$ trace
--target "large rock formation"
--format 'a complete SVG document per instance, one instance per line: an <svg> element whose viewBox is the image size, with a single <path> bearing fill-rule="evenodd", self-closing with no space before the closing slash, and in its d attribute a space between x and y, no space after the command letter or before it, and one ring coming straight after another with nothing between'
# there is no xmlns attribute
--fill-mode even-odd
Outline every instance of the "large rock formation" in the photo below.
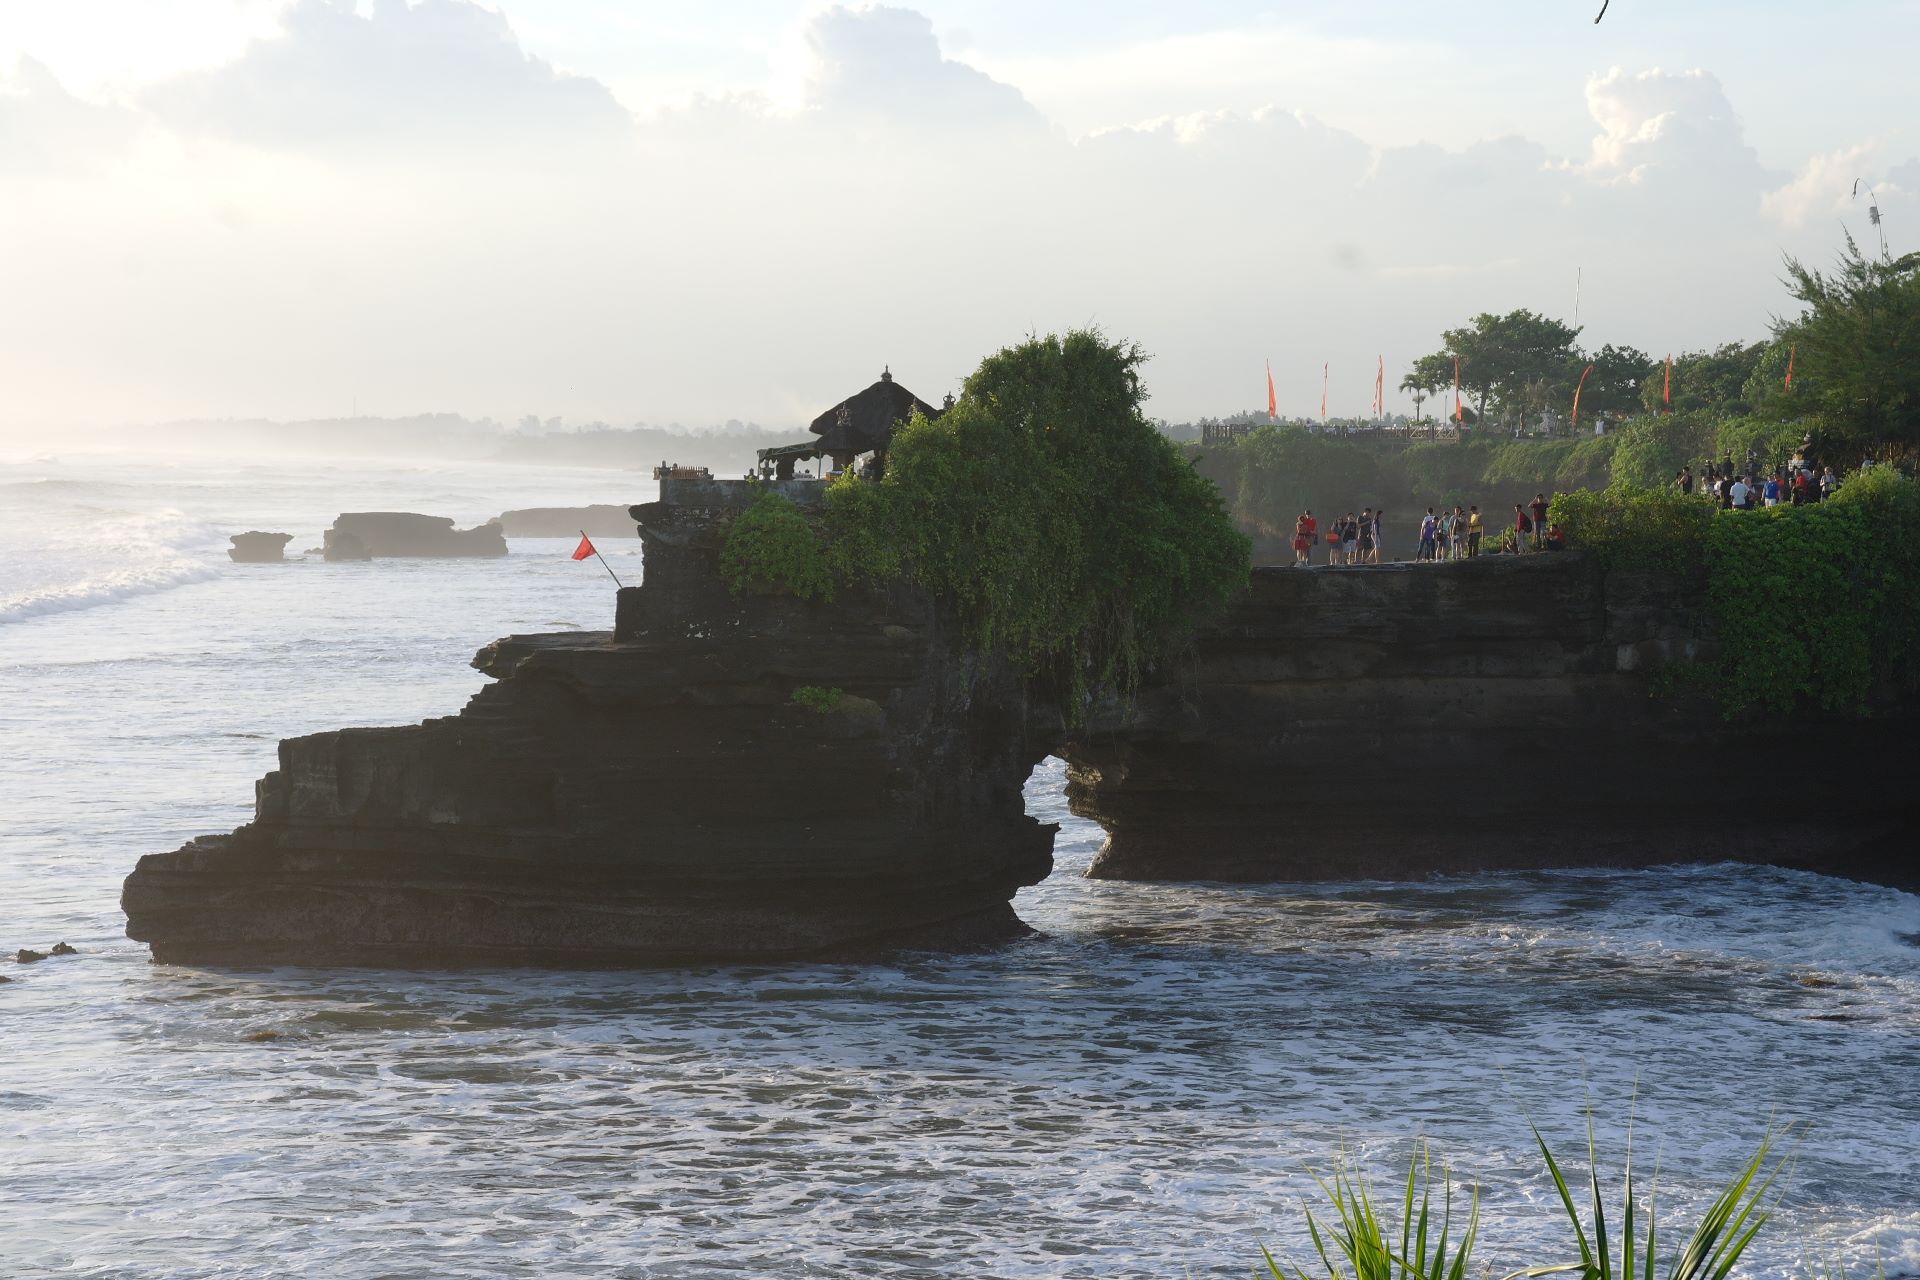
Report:
<svg viewBox="0 0 1920 1280"><path fill-rule="evenodd" d="M737 492L727 486L693 486L683 504L640 507L649 535L646 585L621 592L617 634L510 637L482 649L474 664L496 678L457 716L410 727L335 731L282 742L279 768L260 782L253 823L141 861L124 888L129 936L151 943L156 960L185 962L626 964L691 958L807 955L898 941L946 945L1001 937L1020 928L1008 900L1049 871L1052 830L1024 816L1020 787L1038 758L1020 682L957 649L927 600L905 590L811 605L789 598L732 599L713 570L719 532Z"/></svg>
<svg viewBox="0 0 1920 1280"><path fill-rule="evenodd" d="M891 942L949 945L1017 931L1009 899L1050 870L1051 831L1024 815L1020 784L1048 750L1067 755L1071 804L1109 831L1095 876L1264 880L1411 876L1447 870L1745 859L1913 885L1912 715L1764 728L1729 723L1705 700L1658 686L1673 659L1712 657L1699 583L1614 571L1574 554L1435 565L1255 572L1250 590L1159 683L1070 736L1013 674L964 650L936 608L911 590L843 595L831 605L729 594L715 567L724 525L754 494L739 482L668 480L664 501L633 509L647 546L645 586L621 591L613 634L508 637L474 659L494 679L459 715L410 727L344 730L284 741L248 826L143 859L125 884L128 931L166 961L612 964L821 954ZM817 481L776 485L802 504L818 499Z"/></svg>
<svg viewBox="0 0 1920 1280"><path fill-rule="evenodd" d="M636 527L627 507L609 504L595 504L581 507L551 507L508 510L499 515L498 522L506 537L578 537L582 532L596 539L636 537Z"/></svg>
<svg viewBox="0 0 1920 1280"><path fill-rule="evenodd" d="M284 561L284 548L293 539L291 534L255 530L230 536L229 556L234 562L251 563L271 563Z"/></svg>
<svg viewBox="0 0 1920 1280"><path fill-rule="evenodd" d="M1803 867L1895 884L1920 885L1920 869L1894 838L1911 830L1914 716L1758 726L1727 721L1710 701L1672 685L1675 660L1711 660L1714 643L1702 583L1601 567L1569 554L1334 570L1261 569L1232 613L1206 627L1176 678L1143 694L1135 707L1068 745L1070 806L1110 833L1090 875L1120 879L1304 880L1418 876L1442 871L1734 860Z"/></svg>
<svg viewBox="0 0 1920 1280"><path fill-rule="evenodd" d="M365 512L340 514L324 536L324 555L329 561L393 557L495 557L509 554L500 524L496 520L468 530L456 529L453 519L413 513Z"/></svg>

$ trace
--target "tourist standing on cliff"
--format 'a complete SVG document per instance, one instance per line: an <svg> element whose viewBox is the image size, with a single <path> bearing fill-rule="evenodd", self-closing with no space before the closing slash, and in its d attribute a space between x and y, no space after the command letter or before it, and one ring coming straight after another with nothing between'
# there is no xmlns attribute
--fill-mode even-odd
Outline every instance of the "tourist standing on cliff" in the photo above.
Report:
<svg viewBox="0 0 1920 1280"><path fill-rule="evenodd" d="M1316 533L1316 527L1310 509L1297 518L1293 544L1296 566L1310 566L1310 553Z"/></svg>
<svg viewBox="0 0 1920 1280"><path fill-rule="evenodd" d="M1358 563L1362 564L1375 563L1377 555L1375 540L1376 531L1375 518L1371 508L1364 508L1360 514L1357 530L1357 543Z"/></svg>
<svg viewBox="0 0 1920 1280"><path fill-rule="evenodd" d="M1422 519L1416 556L1417 561L1431 560L1434 554L1436 531L1436 520L1433 510L1430 506Z"/></svg>
<svg viewBox="0 0 1920 1280"><path fill-rule="evenodd" d="M1515 514L1513 528L1515 540L1514 554L1524 554L1529 544L1532 531L1532 523L1524 506L1517 503L1513 506Z"/></svg>
<svg viewBox="0 0 1920 1280"><path fill-rule="evenodd" d="M1452 543L1450 549L1450 559L1458 560L1466 557L1470 534L1470 526L1468 514L1463 507L1456 505L1453 512L1452 533Z"/></svg>
<svg viewBox="0 0 1920 1280"><path fill-rule="evenodd" d="M1477 558L1484 530L1484 522L1482 514L1476 504L1469 508L1468 525L1467 554L1469 558Z"/></svg>
<svg viewBox="0 0 1920 1280"><path fill-rule="evenodd" d="M1328 552L1328 566L1339 566L1342 562L1343 534L1343 520L1337 515L1331 520L1325 536Z"/></svg>
<svg viewBox="0 0 1920 1280"><path fill-rule="evenodd" d="M1374 548L1371 563L1378 564L1381 549L1384 544L1384 508L1374 511L1372 524Z"/></svg>
<svg viewBox="0 0 1920 1280"><path fill-rule="evenodd" d="M1536 549L1544 546L1548 519L1549 502L1543 493L1537 493L1536 497L1530 505L1530 513Z"/></svg>
<svg viewBox="0 0 1920 1280"><path fill-rule="evenodd" d="M1691 495L1694 489L1694 477L1690 467L1683 467L1677 475L1675 483L1682 495Z"/></svg>
<svg viewBox="0 0 1920 1280"><path fill-rule="evenodd" d="M1749 505L1748 501L1751 491L1744 477L1737 477L1728 491L1728 509L1746 509Z"/></svg>

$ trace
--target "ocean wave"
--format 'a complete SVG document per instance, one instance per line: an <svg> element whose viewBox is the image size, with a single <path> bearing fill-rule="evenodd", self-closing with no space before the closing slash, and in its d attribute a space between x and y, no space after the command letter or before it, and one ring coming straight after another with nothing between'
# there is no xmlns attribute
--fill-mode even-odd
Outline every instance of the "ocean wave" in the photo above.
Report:
<svg viewBox="0 0 1920 1280"><path fill-rule="evenodd" d="M0 598L0 625L67 611L92 608L166 590L211 578L218 572L214 566L185 560L170 564L118 570L74 582L43 587Z"/></svg>
<svg viewBox="0 0 1920 1280"><path fill-rule="evenodd" d="M0 625L76 610L94 608L169 590L213 577L218 571L215 556L221 530L172 508L158 511L117 513L109 518L91 517L81 524L47 531L35 553L39 579L0 594Z"/></svg>

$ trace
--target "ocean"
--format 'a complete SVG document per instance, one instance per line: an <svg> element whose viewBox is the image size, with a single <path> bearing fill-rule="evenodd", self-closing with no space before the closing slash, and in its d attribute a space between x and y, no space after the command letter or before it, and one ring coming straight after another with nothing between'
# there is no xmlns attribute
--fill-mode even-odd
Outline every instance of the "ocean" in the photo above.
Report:
<svg viewBox="0 0 1920 1280"><path fill-rule="evenodd" d="M1393 1200L1416 1141L1482 1197L1481 1262L1497 1273L1575 1256L1528 1124L1583 1178L1588 1108L1597 1122L1603 1185L1615 1193L1630 1111L1638 1178L1657 1174L1662 1235L1671 1242L1769 1131L1794 1130L1779 1210L1750 1251L1744 1275L1801 1276L1808 1262L1920 1275L1920 897L1814 875L1732 866L1458 876L1408 883L1134 885L1082 879L1100 832L1066 813L1058 760L1035 771L1029 809L1061 826L1055 875L1015 901L1036 935L993 954L601 973L200 970L156 965L124 935L118 885L138 856L243 822L281 736L453 714L484 681L467 660L498 634L611 627L613 589L599 563L570 561L574 539L515 539L509 559L326 564L302 553L340 510L418 510L475 523L512 507L648 500L655 484L641 473L535 467L72 456L0 462L0 950L71 943L80 953L25 966L0 959L0 1010L0 1276L125 1277L1247 1277L1265 1245L1304 1263L1314 1180L1346 1162ZM294 533L286 565L230 564L226 536L252 528ZM629 584L643 571L637 540L600 544Z"/></svg>

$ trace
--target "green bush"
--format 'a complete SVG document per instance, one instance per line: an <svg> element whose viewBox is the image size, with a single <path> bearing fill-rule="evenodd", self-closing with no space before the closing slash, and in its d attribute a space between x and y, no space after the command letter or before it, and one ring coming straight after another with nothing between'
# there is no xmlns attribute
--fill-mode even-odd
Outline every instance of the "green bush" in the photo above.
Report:
<svg viewBox="0 0 1920 1280"><path fill-rule="evenodd" d="M1828 711L1866 714L1880 689L1906 693L1920 685L1920 498L1920 485L1886 466L1854 474L1828 503L1725 512L1701 495L1617 485L1603 492L1561 493L1554 498L1549 517L1566 532L1570 546L1586 549L1610 565L1660 569L1685 574L1703 572L1720 648L1719 658L1702 682L1731 716L1750 711L1783 715L1808 705Z"/></svg>
<svg viewBox="0 0 1920 1280"><path fill-rule="evenodd" d="M1712 500L1699 492L1688 496L1671 487L1648 489L1617 483L1602 491L1574 491L1555 494L1549 506L1549 521L1562 529L1570 547L1585 549L1610 565L1665 569L1681 573L1697 572L1703 562L1705 537L1716 512Z"/></svg>
<svg viewBox="0 0 1920 1280"><path fill-rule="evenodd" d="M1202 616L1248 582L1250 543L1231 524L1218 491L1143 415L1139 348L1079 331L1027 341L988 357L968 379L956 404L934 419L917 415L895 433L880 482L846 478L829 487L816 529L794 505L767 493L733 522L721 563L734 590L787 590L806 598L826 598L839 582L909 577L949 610L977 649L1001 654L1052 688L1069 720L1077 723L1099 694L1130 694L1147 665L1181 643Z"/></svg>
<svg viewBox="0 0 1920 1280"><path fill-rule="evenodd" d="M1683 466L1697 467L1717 446L1717 418L1710 413L1695 411L1666 415L1644 414L1625 425L1613 450L1609 473L1610 483L1652 488L1669 485Z"/></svg>
<svg viewBox="0 0 1920 1280"><path fill-rule="evenodd" d="M731 521L720 555L721 572L733 594L789 592L803 599L830 599L835 589L828 561L812 525L797 504L768 488L759 493L750 507Z"/></svg>
<svg viewBox="0 0 1920 1280"><path fill-rule="evenodd" d="M1905 693L1920 686L1920 609L1914 604L1920 587L1920 485L1886 466L1851 476L1829 502L1718 515L1708 543L1709 582L1722 649L1719 691L1728 710L1788 711L1806 701L1827 710L1866 713L1877 685Z"/></svg>

